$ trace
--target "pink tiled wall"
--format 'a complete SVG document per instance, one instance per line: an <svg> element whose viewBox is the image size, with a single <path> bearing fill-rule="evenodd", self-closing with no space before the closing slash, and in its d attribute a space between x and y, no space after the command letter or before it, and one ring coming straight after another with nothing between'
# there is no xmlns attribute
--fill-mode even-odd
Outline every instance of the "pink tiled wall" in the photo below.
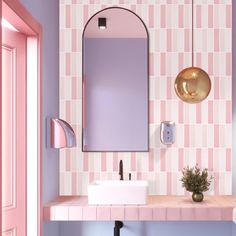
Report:
<svg viewBox="0 0 236 236"><path fill-rule="evenodd" d="M212 83L212 89L208 98L201 103L194 105L184 103L177 98L174 89L175 77L182 69L191 65L191 0L60 0L60 117L71 123L77 134L77 147L72 149L65 149L60 151L60 195L87 195L87 184L96 179L118 179L118 162L121 158L124 163L125 179L131 171L133 179L145 179L149 181L149 194L182 195L184 191L179 180L181 176L181 169L187 165L194 166L197 162L201 168L206 167L212 172L214 179L209 194L231 194L231 183L232 113L232 99L231 95L232 86L231 49L232 41L231 37L232 25L231 0L195 0L195 65L201 67L209 73ZM150 132L150 151L146 153L126 153L120 152L108 153L82 153L81 148L82 100L81 90L82 64L82 32L86 21L96 12L109 6L119 6L130 9L139 15L148 27L150 38L149 104L150 110L149 128ZM167 147L161 144L159 136L160 122L165 120L170 120L175 122L177 126L177 139L174 145Z"/></svg>

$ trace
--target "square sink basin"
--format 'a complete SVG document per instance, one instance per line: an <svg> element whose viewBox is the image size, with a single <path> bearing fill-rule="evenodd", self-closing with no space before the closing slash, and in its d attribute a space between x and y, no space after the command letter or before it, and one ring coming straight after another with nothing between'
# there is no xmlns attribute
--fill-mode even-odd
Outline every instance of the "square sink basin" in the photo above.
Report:
<svg viewBox="0 0 236 236"><path fill-rule="evenodd" d="M88 186L88 204L97 205L142 205L147 204L148 185L148 181L123 181L110 180L106 181L96 181Z"/></svg>

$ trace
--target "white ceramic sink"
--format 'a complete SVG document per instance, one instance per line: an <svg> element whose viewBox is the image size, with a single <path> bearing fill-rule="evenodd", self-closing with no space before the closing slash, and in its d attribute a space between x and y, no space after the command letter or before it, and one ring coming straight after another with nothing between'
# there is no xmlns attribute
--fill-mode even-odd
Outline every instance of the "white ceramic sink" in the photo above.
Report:
<svg viewBox="0 0 236 236"><path fill-rule="evenodd" d="M107 181L96 181L88 186L88 204L101 205L139 205L146 204L147 202L148 186L148 182L146 181L122 181L111 180Z"/></svg>

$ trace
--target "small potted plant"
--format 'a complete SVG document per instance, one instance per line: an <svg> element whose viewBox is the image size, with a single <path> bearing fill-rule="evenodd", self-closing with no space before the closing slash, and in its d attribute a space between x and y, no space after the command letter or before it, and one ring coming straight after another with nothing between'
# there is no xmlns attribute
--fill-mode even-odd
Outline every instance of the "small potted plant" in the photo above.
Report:
<svg viewBox="0 0 236 236"><path fill-rule="evenodd" d="M201 171L196 164L196 166L190 169L188 165L187 167L183 169L183 175L181 179L182 185L187 191L192 192L192 197L193 201L197 202L201 202L202 201L204 197L203 192L208 191L213 177L209 177L208 171L206 168Z"/></svg>

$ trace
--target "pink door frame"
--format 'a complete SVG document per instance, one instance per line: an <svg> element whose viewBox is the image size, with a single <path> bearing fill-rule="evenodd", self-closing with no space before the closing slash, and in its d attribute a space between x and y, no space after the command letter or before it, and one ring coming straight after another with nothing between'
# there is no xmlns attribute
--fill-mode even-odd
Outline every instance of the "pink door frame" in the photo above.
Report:
<svg viewBox="0 0 236 236"><path fill-rule="evenodd" d="M0 19L2 19L2 15L3 5L6 4L18 17L22 19L22 23L18 24L16 21L18 27L27 35L35 37L37 40L37 49L38 53L37 55L38 59L37 82L37 91L38 89L37 101L38 105L37 110L37 119L38 117L37 132L38 139L37 148L37 167L38 171L37 176L38 203L37 207L38 211L38 220L37 224L38 224L37 236L42 236L42 183L41 179L42 173L42 28L41 26L26 9L22 6L18 0L0 0ZM0 95L2 98L2 52L0 49ZM0 102L0 133L2 133L2 105ZM0 205L2 205L2 183L1 174L0 175ZM0 232L2 232L2 209L0 212ZM2 46L2 27L0 22L0 43ZM0 158L0 174L2 171L2 158ZM2 142L0 142L0 153L2 153Z"/></svg>

